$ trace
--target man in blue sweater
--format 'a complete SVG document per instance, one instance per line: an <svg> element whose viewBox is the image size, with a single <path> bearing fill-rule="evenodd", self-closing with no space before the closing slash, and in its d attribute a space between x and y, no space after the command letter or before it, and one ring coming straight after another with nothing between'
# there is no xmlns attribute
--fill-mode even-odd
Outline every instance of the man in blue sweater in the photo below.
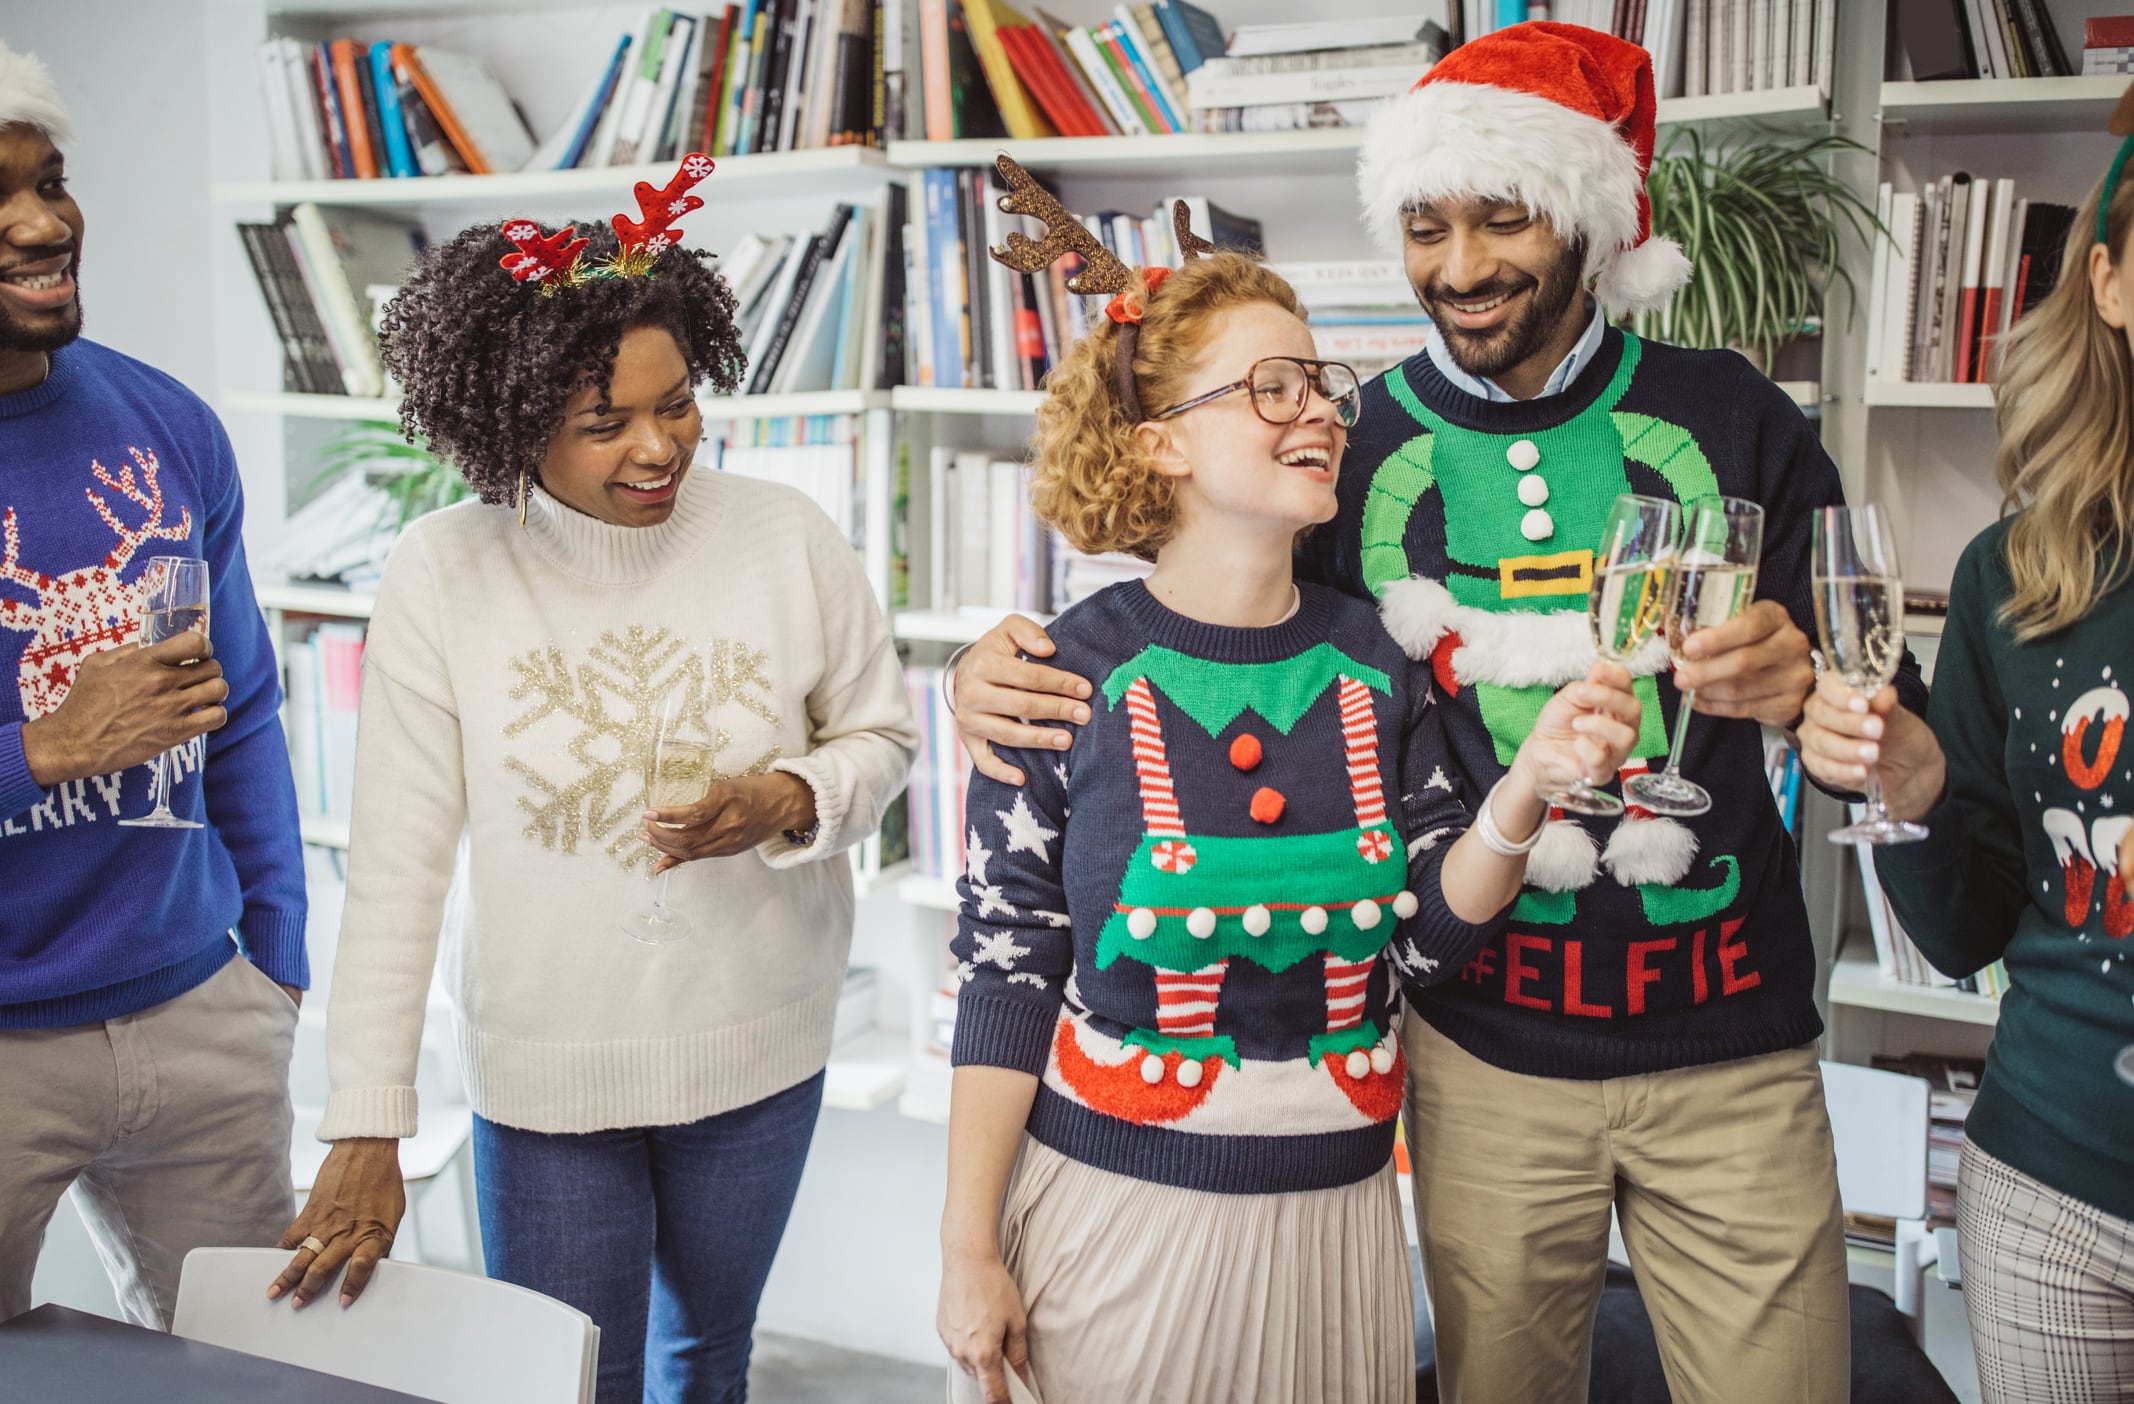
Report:
<svg viewBox="0 0 2134 1404"><path fill-rule="evenodd" d="M212 411L170 377L79 336L83 215L65 188L65 115L43 66L0 45L0 677L0 821L0 1321L26 1310L44 1227L70 1184L130 1318L167 1329L183 1255L196 1245L272 1245L293 1211L287 1071L301 990L308 982L302 856L273 655L244 562L240 484L231 448ZM142 574L158 554L205 558L210 569L212 647L198 632L137 648ZM122 827L151 809L151 759L172 749L170 805L198 829Z"/></svg>

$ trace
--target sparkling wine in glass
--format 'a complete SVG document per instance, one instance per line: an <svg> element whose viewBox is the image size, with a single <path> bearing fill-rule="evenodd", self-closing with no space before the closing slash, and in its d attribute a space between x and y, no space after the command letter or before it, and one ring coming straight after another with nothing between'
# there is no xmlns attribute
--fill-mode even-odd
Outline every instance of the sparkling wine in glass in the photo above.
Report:
<svg viewBox="0 0 2134 1404"><path fill-rule="evenodd" d="M653 763L647 779L647 802L649 808L668 808L692 804L704 797L713 782L713 744L709 741L677 736L665 727L656 742ZM645 944L663 944L689 937L695 929L689 919L666 903L671 868L655 879L652 903L625 919L622 925L624 933ZM680 828L684 826L668 824L661 827Z"/></svg>
<svg viewBox="0 0 2134 1404"><path fill-rule="evenodd" d="M1616 498L1597 550L1589 606L1589 621L1596 650L1602 658L1627 665L1661 627L1665 619L1671 573L1677 551L1678 508L1669 500L1624 493ZM1572 812L1603 817L1622 814L1622 800L1594 789L1582 776L1567 788L1542 797L1551 805Z"/></svg>
<svg viewBox="0 0 2134 1404"><path fill-rule="evenodd" d="M208 638L209 622L209 570L206 561L183 557L160 556L151 559L142 578L140 647L150 647L193 629ZM138 819L119 819L121 826L187 829L204 827L201 823L179 817L170 809L169 800L177 763L175 751L158 754L152 764L153 811Z"/></svg>
<svg viewBox="0 0 2134 1404"><path fill-rule="evenodd" d="M1678 661L1687 634L1726 623L1743 612L1754 597L1760 558L1764 513L1758 504L1742 499L1711 495L1688 505L1681 551L1673 572L1667 631L1671 650ZM1660 816L1688 817L1706 813L1713 803L1709 792L1680 775L1681 754L1694 704L1694 692L1680 693L1667 764L1661 773L1632 776L1625 784L1626 796Z"/></svg>
<svg viewBox="0 0 2134 1404"><path fill-rule="evenodd" d="M1819 508L1814 519L1812 593L1819 639L1825 661L1855 692L1870 698L1894 680L1904 656L1902 580L1888 519L1878 506ZM1833 843L1895 844L1923 840L1929 831L1922 825L1893 818L1884 802L1878 766L1867 767L1865 812L1860 821L1828 834Z"/></svg>

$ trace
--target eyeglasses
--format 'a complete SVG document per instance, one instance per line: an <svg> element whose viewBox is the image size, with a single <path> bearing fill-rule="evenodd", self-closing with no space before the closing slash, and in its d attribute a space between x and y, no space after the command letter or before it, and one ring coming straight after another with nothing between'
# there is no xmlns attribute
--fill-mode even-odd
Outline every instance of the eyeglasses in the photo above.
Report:
<svg viewBox="0 0 2134 1404"><path fill-rule="evenodd" d="M1338 423L1345 428L1353 427L1360 418L1360 385L1355 371L1344 363L1279 356L1263 358L1253 364L1247 377L1198 396L1151 416L1153 420L1165 420L1238 390L1249 390L1251 405L1256 415L1269 424L1285 425L1296 421L1303 413L1310 392L1314 390L1333 408Z"/></svg>

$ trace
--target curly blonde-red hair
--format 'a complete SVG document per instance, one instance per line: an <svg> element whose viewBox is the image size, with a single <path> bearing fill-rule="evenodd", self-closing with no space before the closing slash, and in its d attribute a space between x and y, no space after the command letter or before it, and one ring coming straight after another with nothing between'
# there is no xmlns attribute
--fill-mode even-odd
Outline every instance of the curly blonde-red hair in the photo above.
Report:
<svg viewBox="0 0 2134 1404"><path fill-rule="evenodd" d="M1156 472L1121 402L1115 379L1118 324L1102 315L1049 373L1046 397L1038 409L1031 501L1038 518L1057 529L1076 550L1087 553L1120 552L1150 560L1177 528L1174 480ZM1189 262L1162 282L1159 296L1147 294L1138 278L1122 299L1142 315L1131 364L1143 407L1160 410L1189 396L1187 379L1205 349L1219 314L1250 303L1270 303L1304 320L1306 313L1289 283L1247 254L1220 251Z"/></svg>

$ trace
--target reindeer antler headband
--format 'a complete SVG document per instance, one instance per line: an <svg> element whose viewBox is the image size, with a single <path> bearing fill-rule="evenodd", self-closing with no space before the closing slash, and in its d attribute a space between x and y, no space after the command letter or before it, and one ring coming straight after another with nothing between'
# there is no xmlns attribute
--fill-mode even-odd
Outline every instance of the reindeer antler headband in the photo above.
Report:
<svg viewBox="0 0 2134 1404"><path fill-rule="evenodd" d="M676 173L663 188L641 181L632 188L640 214L636 221L619 212L610 220L622 247L613 258L589 264L582 257L589 243L570 224L553 233L544 233L536 222L523 218L506 221L500 231L517 250L499 260L516 281L538 283L543 295L598 279L648 275L661 252L678 241L674 222L705 204L702 198L687 192L715 170L715 163L703 153L691 153L683 158Z"/></svg>
<svg viewBox="0 0 2134 1404"><path fill-rule="evenodd" d="M1137 281L1136 275L1051 194L1005 152L994 163L1010 190L997 201L1001 212L1036 217L1047 226L1047 235L1036 241L1018 231L1006 234L1005 248L989 248L992 259L1022 273L1040 273L1065 254L1076 254L1085 265L1066 281L1067 289L1078 294L1115 294L1104 311L1119 327L1115 340L1115 384L1130 423L1144 419L1132 371L1132 361L1145 304L1174 270L1164 267L1139 269L1140 299L1128 298ZM1192 232L1186 200L1172 202L1173 227L1181 254L1187 261L1216 251L1216 246Z"/></svg>

